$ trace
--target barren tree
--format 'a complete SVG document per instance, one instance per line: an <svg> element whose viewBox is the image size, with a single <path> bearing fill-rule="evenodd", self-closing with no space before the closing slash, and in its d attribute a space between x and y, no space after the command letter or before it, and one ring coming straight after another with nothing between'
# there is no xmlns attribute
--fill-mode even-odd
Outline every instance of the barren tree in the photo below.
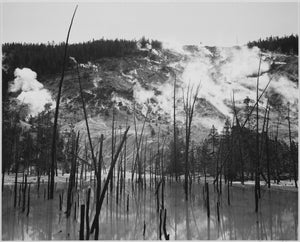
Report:
<svg viewBox="0 0 300 242"><path fill-rule="evenodd" d="M290 152L291 162L293 163L294 177L295 187L298 188L297 183L297 177L298 171L296 166L297 160L294 155L294 150L293 143L291 135L291 130L290 113L290 103L288 103L288 114L287 118L288 122L289 136Z"/></svg>
<svg viewBox="0 0 300 242"><path fill-rule="evenodd" d="M67 55L68 42L71 29L75 15L78 6L76 6L71 21L68 32L65 46L63 63L62 72L61 78L59 84L59 88L57 97L55 113L54 120L53 133L52 140L51 159L51 168L50 187L50 194L49 199L53 199L54 193L54 178L55 170L54 172L56 161L56 144L57 126L58 120L59 108L61 93L63 81L64 79L65 67Z"/></svg>
<svg viewBox="0 0 300 242"><path fill-rule="evenodd" d="M260 58L258 71L257 78L256 97L256 160L255 179L255 212L258 212L258 206L259 192L260 186L259 175L260 171L259 166L260 166L259 159L259 102L259 97L258 93L259 89L259 81L261 62L261 55Z"/></svg>
<svg viewBox="0 0 300 242"><path fill-rule="evenodd" d="M175 73L174 82L174 88L173 105L173 128L174 150L173 152L174 156L174 161L173 172L175 172L176 181L178 181L177 166L177 155L176 138L176 75Z"/></svg>
<svg viewBox="0 0 300 242"><path fill-rule="evenodd" d="M193 87L189 87L191 86L189 84L185 95L184 91L183 94L183 101L185 116L185 167L185 180L184 187L185 195L185 199L188 200L188 174L189 154L189 149L191 132L192 120L193 120L195 104L198 96L200 85L198 85L194 93L193 92Z"/></svg>

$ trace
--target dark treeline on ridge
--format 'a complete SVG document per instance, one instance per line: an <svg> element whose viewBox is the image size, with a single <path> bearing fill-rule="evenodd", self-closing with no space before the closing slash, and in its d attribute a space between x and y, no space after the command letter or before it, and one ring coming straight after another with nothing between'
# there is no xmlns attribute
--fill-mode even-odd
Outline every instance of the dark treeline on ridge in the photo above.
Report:
<svg viewBox="0 0 300 242"><path fill-rule="evenodd" d="M2 50L5 56L3 64L8 66L9 69L13 70L18 67L20 68L25 67L31 68L39 74L37 75L52 74L58 73L61 71L63 50L65 43L55 44L50 43L44 44L20 43L7 43L2 46ZM144 37L140 41L132 40L125 40L121 39L109 40L103 39L74 44L70 44L68 48L68 55L76 58L77 61L84 63L106 57L121 57L133 55L140 55L144 52L138 48L137 43L139 42L142 48L146 47L146 43L151 43L152 47L156 49L161 49L161 42L154 40L149 40Z"/></svg>
<svg viewBox="0 0 300 242"><path fill-rule="evenodd" d="M65 43L54 44L50 43L44 44L22 43L6 43L2 46L2 50L4 57L2 61L3 69L2 68L3 90L5 92L9 81L13 80L14 76L14 70L17 68L22 68L26 67L31 69L36 72L38 76L49 75L60 73L62 68L63 56ZM152 48L157 49L161 49L162 43L156 40L150 40L144 37L139 40L127 40L119 39L111 40L103 39L90 41L81 43L71 44L68 47L68 55L74 57L79 63L85 63L107 57L120 57L145 55L145 52L140 49L137 44L140 43L140 48L146 48L147 43L151 44Z"/></svg>
<svg viewBox="0 0 300 242"><path fill-rule="evenodd" d="M298 35L295 35L291 34L293 35L283 37L273 36L268 37L265 39L260 39L256 41L251 41L247 43L248 47L251 47L256 46L263 50L273 51L285 54L289 54L298 55Z"/></svg>

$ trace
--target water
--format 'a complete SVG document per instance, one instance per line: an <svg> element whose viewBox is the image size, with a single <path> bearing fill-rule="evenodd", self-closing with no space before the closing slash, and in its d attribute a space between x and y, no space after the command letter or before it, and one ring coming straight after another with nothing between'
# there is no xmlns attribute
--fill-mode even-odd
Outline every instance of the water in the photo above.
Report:
<svg viewBox="0 0 300 242"><path fill-rule="evenodd" d="M208 219L203 193L203 184L193 184L188 202L185 201L182 183L173 183L165 182L164 206L167 210L166 225L166 230L172 240L214 240L218 239L243 240L297 240L298 214L298 193L290 191L269 191L262 188L259 213L254 213L254 197L253 188L230 187L230 207L227 201L227 188L223 187L223 192L220 198L220 223L217 218L217 205L218 197L212 185L209 186L210 194L210 215ZM36 186L31 186L31 203L29 216L21 212L21 208L13 209L13 186L5 186L2 198L2 240L79 240L80 210L79 204L86 203L86 193L88 184L81 188L79 193L74 198L77 204L76 218L74 218L74 204L72 208L71 216L67 219L64 213L66 209L67 184L57 184L54 200L44 200L44 190L47 185L41 185L39 195ZM143 189L136 185L133 190L129 184L123 192L117 205L116 200L116 189L105 198L100 215L100 223L99 240L140 240L145 239L158 240L160 235L159 228L160 221L157 207L154 187L150 188L148 183L147 188ZM90 208L90 226L95 212L94 193L92 188ZM59 212L59 196L64 190L63 210ZM127 214L127 196L129 196L129 211ZM90 234L90 239L94 239L94 235ZM159 189L161 205L161 189ZM164 239L163 231L160 238Z"/></svg>

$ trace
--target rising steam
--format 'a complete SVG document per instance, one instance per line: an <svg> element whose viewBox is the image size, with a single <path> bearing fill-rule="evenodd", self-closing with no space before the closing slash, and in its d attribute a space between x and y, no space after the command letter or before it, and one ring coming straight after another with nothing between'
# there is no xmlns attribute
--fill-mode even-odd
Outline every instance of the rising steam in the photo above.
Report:
<svg viewBox="0 0 300 242"><path fill-rule="evenodd" d="M268 73L271 66L272 60L264 53L261 57L261 52L258 47L250 48L246 46L236 47L215 47L211 48L202 46L187 48L182 48L182 46L169 44L163 46L184 57L179 62L173 63L169 66L178 67L183 70L182 74L177 76L180 87L177 91L176 98L181 98L183 93L185 93L189 85L195 88L200 84L200 91L198 97L206 99L211 104L223 115L227 117L232 117L232 110L231 110L233 91L235 96L236 105L239 106L243 105L243 101L247 96L251 99L256 100L256 85L259 63L261 58L259 89L261 93L269 81L271 77ZM150 83L151 87L160 91L161 95L155 95L151 88L147 90L141 87L137 81L134 91L134 96L137 102L144 103L150 98L155 99L156 102L152 110L155 110L172 115L173 97L173 79L170 77L169 81L160 85ZM268 90L282 95L283 99L283 104L289 102L293 104L298 104L298 88L296 84L291 81L285 76L277 76L273 74ZM261 98L261 104L265 106L267 99L267 94ZM203 125L206 126L212 121L207 119L203 120ZM222 126L216 120L215 126ZM182 110L181 106L177 106L177 110Z"/></svg>
<svg viewBox="0 0 300 242"><path fill-rule="evenodd" d="M51 95L48 90L44 88L43 84L37 81L37 73L28 68L24 68L22 69L16 68L14 72L15 80L10 84L9 89L10 92L16 92L21 91L17 98L19 100L25 104L28 104L29 110L28 115L36 116L45 109L45 104L51 104L51 108L54 108L56 104L54 100L53 101Z"/></svg>

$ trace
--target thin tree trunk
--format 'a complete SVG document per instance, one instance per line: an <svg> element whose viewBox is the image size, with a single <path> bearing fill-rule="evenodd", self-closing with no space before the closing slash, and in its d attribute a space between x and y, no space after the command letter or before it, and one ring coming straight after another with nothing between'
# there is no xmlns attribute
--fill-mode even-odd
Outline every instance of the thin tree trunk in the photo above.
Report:
<svg viewBox="0 0 300 242"><path fill-rule="evenodd" d="M112 134L111 151L112 156L111 157L111 163L113 162L113 158L115 157L113 157L115 146L115 141L114 143L115 139L115 115L114 108L113 106L112 115ZM113 176L111 180L110 186L110 190L112 193L113 187L114 173Z"/></svg>
<svg viewBox="0 0 300 242"><path fill-rule="evenodd" d="M185 101L184 94L183 92L184 109L186 117L185 118L185 129L186 133L185 156L185 182L184 184L185 196L186 202L188 199L188 179L189 167L188 169L189 161L189 149L191 130L191 126L194 113L195 102L196 102L199 89L200 86L198 86L194 95L194 97L192 93L192 87L191 90L189 85L187 91L186 95L186 99Z"/></svg>
<svg viewBox="0 0 300 242"><path fill-rule="evenodd" d="M276 176L277 184L279 184L280 180L279 165L278 150L278 135L279 127L280 115L278 115L277 125L276 128L275 143L275 149L276 161L275 159L276 167Z"/></svg>
<svg viewBox="0 0 300 242"><path fill-rule="evenodd" d="M103 142L104 138L102 133L101 135L100 142L99 154L98 161L98 177L97 181L96 200L96 212L95 216L91 230L93 232L94 228L95 230L95 234L94 239L97 240L98 240L99 230L99 224L100 206L99 202L101 189L101 176L102 168L101 170L103 155L102 157Z"/></svg>
<svg viewBox="0 0 300 242"><path fill-rule="evenodd" d="M108 173L107 178L106 180L99 199L99 204L98 211L96 211L96 214L100 214L101 209L103 201L105 197L106 191L107 193L108 185L109 183L112 178L113 172L114 167L118 159L118 157L121 151L127 135L128 131L130 127L128 126L124 134L121 142L120 143L116 153L114 156L114 158ZM93 223L91 229L91 234L94 231L96 222L95 220L99 218L95 215Z"/></svg>
<svg viewBox="0 0 300 242"><path fill-rule="evenodd" d="M290 122L290 107L288 103L288 118L287 116L288 123L289 135L290 151L291 162L293 163L294 177L295 187L298 188L297 181L297 176L298 170L296 168L296 161L297 163L296 159L294 159L293 149L292 144L291 129Z"/></svg>
<svg viewBox="0 0 300 242"><path fill-rule="evenodd" d="M71 199L75 184L75 179L76 173L75 175L76 169L76 160L78 147L80 133L78 131L77 137L75 143L73 139L73 143L72 147L73 153L75 153L76 155L72 157L71 162L71 168L69 180L67 196L67 205L66 216L69 217L71 212L72 200L73 199ZM72 137L71 138L72 140Z"/></svg>
<svg viewBox="0 0 300 242"><path fill-rule="evenodd" d="M89 212L90 198L91 188L88 189L87 197L86 212L86 240L89 240L90 229L89 224Z"/></svg>
<svg viewBox="0 0 300 242"><path fill-rule="evenodd" d="M268 187L269 189L271 185L270 180L271 180L270 175L270 163L269 146L269 139L268 135L269 136L268 132L269 124L269 119L270 107L269 105L267 115L266 132L266 151L267 167L267 181Z"/></svg>
<svg viewBox="0 0 300 242"><path fill-rule="evenodd" d="M256 96L256 160L255 179L255 210L256 214L258 211L258 207L259 191L260 184L259 183L259 143L259 104L258 102L259 98L258 94L259 88L259 79L261 63L261 55L260 57L259 66L257 79Z"/></svg>
<svg viewBox="0 0 300 242"><path fill-rule="evenodd" d="M81 206L80 221L80 227L79 236L79 240L84 240L84 226L85 210L85 206L83 203Z"/></svg>
<svg viewBox="0 0 300 242"><path fill-rule="evenodd" d="M18 155L19 154L17 146L18 142L17 143L17 138L14 134L15 138L14 136L15 143L14 141L15 153L14 152L15 167L15 178L14 195L14 208L16 208L17 202L17 186L18 172L19 168Z"/></svg>
<svg viewBox="0 0 300 242"><path fill-rule="evenodd" d="M51 159L51 167L50 190L50 194L49 198L53 200L54 192L54 177L55 173L54 168L55 170L56 156L56 145L57 125L58 121L59 107L61 94L62 86L64 78L65 69L67 53L68 43L70 33L73 22L74 17L78 6L76 6L71 21L68 32L65 46L63 64L62 75L59 84L59 88L57 97L55 113L52 140Z"/></svg>
<svg viewBox="0 0 300 242"><path fill-rule="evenodd" d="M143 123L142 129L140 135L139 139L138 136L136 121L135 112L135 103L134 105L134 118L135 136L135 142L136 150L136 155L133 168L132 178L132 182L133 182L135 169L136 169L136 166L138 166L139 177L138 178L138 182L140 182L142 181L141 176L141 167L139 154L140 150L140 147L143 135L144 129L148 114L149 110L148 109Z"/></svg>
<svg viewBox="0 0 300 242"><path fill-rule="evenodd" d="M175 74L174 83L174 89L173 106L173 138L174 148L173 155L174 161L174 168L173 173L175 173L176 183L178 180L178 174L177 161L177 157L176 136L176 76Z"/></svg>
<svg viewBox="0 0 300 242"><path fill-rule="evenodd" d="M30 183L28 186L28 193L27 208L27 212L26 216L28 217L29 216L30 208Z"/></svg>
<svg viewBox="0 0 300 242"><path fill-rule="evenodd" d="M22 212L25 212L26 196L27 182L27 173L25 176L25 180L24 185L25 183L24 187L23 192L23 201Z"/></svg>
<svg viewBox="0 0 300 242"><path fill-rule="evenodd" d="M167 213L167 209L164 209L164 214L163 225L163 229L165 240L169 240L169 234L167 233L166 226L166 221Z"/></svg>
<svg viewBox="0 0 300 242"><path fill-rule="evenodd" d="M81 82L80 74L79 69L79 65L77 62L77 70L78 78L80 93L84 115L86 126L88 137L89 142L92 156L92 158L93 161L96 177L97 175L96 158L95 158L93 146L91 138L89 126L87 116L85 104Z"/></svg>

